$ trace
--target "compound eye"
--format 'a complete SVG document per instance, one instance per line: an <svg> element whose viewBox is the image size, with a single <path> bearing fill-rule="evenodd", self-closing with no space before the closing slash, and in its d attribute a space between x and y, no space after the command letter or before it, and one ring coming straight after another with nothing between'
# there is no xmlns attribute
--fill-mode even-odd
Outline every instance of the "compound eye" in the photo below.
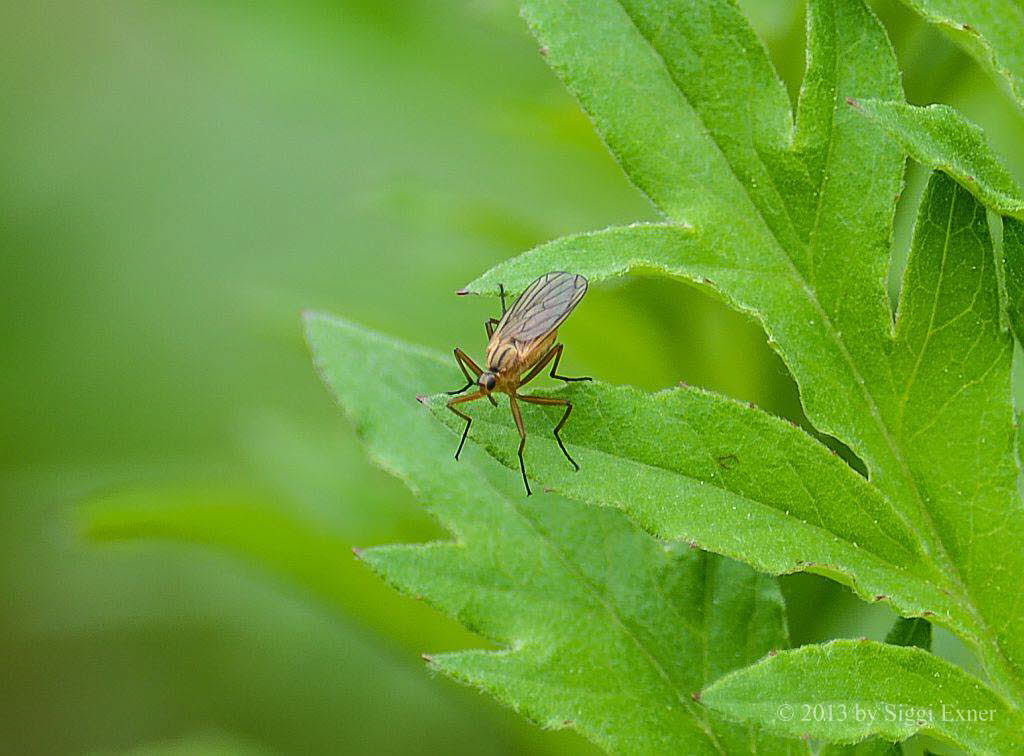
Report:
<svg viewBox="0 0 1024 756"><path fill-rule="evenodd" d="M495 387L496 383L496 379L493 375L489 375L485 377L484 384L487 389L491 390Z"/></svg>

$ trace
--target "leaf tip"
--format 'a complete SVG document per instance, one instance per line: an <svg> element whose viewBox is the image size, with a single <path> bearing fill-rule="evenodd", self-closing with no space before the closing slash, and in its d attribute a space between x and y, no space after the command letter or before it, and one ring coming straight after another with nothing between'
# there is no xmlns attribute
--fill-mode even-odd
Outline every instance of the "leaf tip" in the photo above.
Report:
<svg viewBox="0 0 1024 756"><path fill-rule="evenodd" d="M363 549L356 546L352 546L352 552L354 556L358 559L362 559Z"/></svg>
<svg viewBox="0 0 1024 756"><path fill-rule="evenodd" d="M422 653L421 657L426 663L431 664L435 663L434 657L426 653Z"/></svg>
<svg viewBox="0 0 1024 756"><path fill-rule="evenodd" d="M455 292L457 296L465 296L469 294L470 294L470 290L467 288L463 288L461 289L460 289Z"/></svg>
<svg viewBox="0 0 1024 756"><path fill-rule="evenodd" d="M422 404L427 404L429 397L426 395L417 395L416 398L417 401Z"/></svg>

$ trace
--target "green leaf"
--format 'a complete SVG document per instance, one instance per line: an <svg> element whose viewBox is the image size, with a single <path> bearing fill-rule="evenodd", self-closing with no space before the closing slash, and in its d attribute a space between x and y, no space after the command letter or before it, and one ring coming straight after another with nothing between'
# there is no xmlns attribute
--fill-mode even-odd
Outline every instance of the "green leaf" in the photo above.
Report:
<svg viewBox="0 0 1024 756"><path fill-rule="evenodd" d="M553 393L572 400L575 409L562 435L581 467L579 474L563 459L550 431L560 416L547 408L522 406L528 432L526 455L529 474L543 485L580 501L619 508L657 537L688 541L776 574L805 570L843 579L867 600L888 599L903 613L935 612L944 623L956 626L972 621L945 593L943 577L927 565L915 544L915 537L893 511L887 499L832 452L799 429L760 410L702 390L681 387L651 395L632 388L590 383L571 386ZM464 409L475 419L469 436L509 467L518 469L518 435L503 401L499 409L482 402ZM446 397L438 396L429 403L437 416L458 434L465 424L446 409Z"/></svg>
<svg viewBox="0 0 1024 756"><path fill-rule="evenodd" d="M555 241L499 266L469 286L470 292L493 293L501 282L513 285L552 269L569 269L598 281L630 270L653 271L712 286L728 303L758 318L799 384L807 415L819 431L837 436L863 460L879 504L866 509L906 550L887 553L875 525L852 517L847 531L839 521L856 511L817 491L806 496L823 510L814 520L772 505L770 488L739 497L685 470L687 449L652 441L642 449L628 446L630 438L661 439L658 418L638 412L609 413L607 397L594 396L607 427L584 439L565 429L590 474L571 475L555 461L530 461L534 476L545 485L576 499L619 505L653 533L686 538L773 572L812 569L850 582L862 596L890 598L902 613L925 616L950 628L978 648L997 689L1017 702L1024 701L1024 605L1018 600L1024 516L1016 491L1010 384L1011 341L1000 327L999 277L983 208L942 174L934 174L923 203L895 324L882 286L888 267L893 205L901 183L903 155L845 103L847 98L900 99L895 63L882 28L859 0L817 0L808 7L808 66L794 128L773 153L771 131L729 97L705 97L706 85L728 93L771 90L760 53L709 56L694 49L685 26L704 28L716 45L747 47L725 2L706 2L682 17L664 6L638 12L631 3L596 2L593 13L539 0L526 3L526 14L554 67L588 112L631 178L672 221L667 224L622 228ZM510 463L507 440L483 436L490 451ZM723 434L712 439L718 449L737 443ZM759 478L778 472L779 464L765 464ZM758 465L760 450L747 455L747 466ZM784 117L767 120L786 133Z"/></svg>
<svg viewBox="0 0 1024 756"><path fill-rule="evenodd" d="M958 43L1005 86L1016 99L1019 105L1024 104L1024 47L1020 46L1024 33L1024 8L1012 0L902 0L906 5L921 14L927 21L940 27L947 35Z"/></svg>
<svg viewBox="0 0 1024 756"><path fill-rule="evenodd" d="M926 496L917 519L919 526L937 534L941 550L933 552L935 563L951 577L955 592L971 605L984 634L993 642L986 658L991 674L1010 676L1001 682L1020 694L1024 656L1023 615L1015 586L1024 570L1024 555L1018 547L1024 534L1024 512L1017 494L1010 373L1014 343L1001 327L996 265L985 212L968 192L940 173L935 173L925 193L900 300L892 359L893 374L900 393L893 429L906 466Z"/></svg>
<svg viewBox="0 0 1024 756"><path fill-rule="evenodd" d="M989 143L980 127L970 122L958 111L948 106L939 104L919 107L900 102L861 99L851 100L850 105L895 138L914 159L927 166L946 172L974 194L981 203L998 213L1024 219L1024 192Z"/></svg>
<svg viewBox="0 0 1024 756"><path fill-rule="evenodd" d="M771 752L807 751L802 744L778 740L710 714L690 696L719 675L748 663L787 643L781 596L773 580L745 566L677 544L665 545L640 532L616 511L599 510L543 493L527 499L518 475L492 463L478 449L466 448L460 463L451 458L457 440L414 399L417 391L446 384L454 377L451 361L327 316L307 315L307 333L319 370L352 419L373 460L405 482L456 537L452 542L372 548L362 557L400 590L419 596L473 630L507 647L499 652L476 650L430 656L433 667L486 691L546 727L572 727L610 750L640 752L683 749L695 753L729 753L754 748Z"/></svg>
<svg viewBox="0 0 1024 756"><path fill-rule="evenodd" d="M922 618L901 618L897 619L884 641L888 644L903 646L914 646L927 651L931 649L932 632L931 623Z"/></svg>
<svg viewBox="0 0 1024 756"><path fill-rule="evenodd" d="M918 733L939 737L976 753L1014 753L1024 749L1024 717L987 686L950 663L920 649L862 641L837 641L783 652L722 678L703 692L702 701L710 707L740 721L770 724L777 732L794 735L805 733L838 743L854 743L873 734L889 740L901 740Z"/></svg>

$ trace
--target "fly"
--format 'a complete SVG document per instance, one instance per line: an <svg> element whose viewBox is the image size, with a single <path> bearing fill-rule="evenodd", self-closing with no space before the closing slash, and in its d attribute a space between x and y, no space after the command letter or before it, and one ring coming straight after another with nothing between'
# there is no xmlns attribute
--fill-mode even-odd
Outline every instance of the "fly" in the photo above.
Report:
<svg viewBox="0 0 1024 756"><path fill-rule="evenodd" d="M473 420L454 405L486 398L496 405L493 394L499 392L508 394L512 414L521 439L518 454L522 476L528 496L532 493L527 477L523 455L526 441L526 433L518 401L541 405L565 407L565 412L552 431L564 455L578 472L579 466L567 451L559 434L574 407L567 399L522 395L518 390L537 377L548 364L553 362L549 374L553 378L567 382L592 380L588 377L569 378L558 374L557 370L563 350L562 343L555 343L558 329L586 293L588 284L586 277L564 272L550 272L536 279L518 298L510 308L506 310L504 288L500 288L503 317L487 319L485 326L489 339L486 355L486 370L482 369L458 347L454 349L455 358L467 380L467 385L448 394L456 396L476 386L473 392L450 400L446 407L467 422L455 455L458 460Z"/></svg>

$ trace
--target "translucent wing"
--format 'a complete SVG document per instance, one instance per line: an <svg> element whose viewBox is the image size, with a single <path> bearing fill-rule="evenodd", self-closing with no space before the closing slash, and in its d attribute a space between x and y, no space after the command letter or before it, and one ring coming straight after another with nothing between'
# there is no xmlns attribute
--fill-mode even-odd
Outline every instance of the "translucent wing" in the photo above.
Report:
<svg viewBox="0 0 1024 756"><path fill-rule="evenodd" d="M584 276L563 272L550 272L535 280L521 295L501 319L491 339L491 345L511 341L522 345L542 339L560 326L586 293L588 282Z"/></svg>

